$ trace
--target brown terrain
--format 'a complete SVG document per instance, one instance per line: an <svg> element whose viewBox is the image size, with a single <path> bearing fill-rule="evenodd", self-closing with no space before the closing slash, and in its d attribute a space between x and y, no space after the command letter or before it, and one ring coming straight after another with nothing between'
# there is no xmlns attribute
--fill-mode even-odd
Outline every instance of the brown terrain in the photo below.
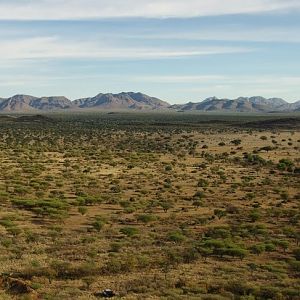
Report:
<svg viewBox="0 0 300 300"><path fill-rule="evenodd" d="M116 299L300 299L300 232L299 228L300 216L300 121L298 116L264 117L219 116L175 114L101 113L102 114L0 116L0 275L0 299L95 299L104 296L102 290L111 289Z"/></svg>

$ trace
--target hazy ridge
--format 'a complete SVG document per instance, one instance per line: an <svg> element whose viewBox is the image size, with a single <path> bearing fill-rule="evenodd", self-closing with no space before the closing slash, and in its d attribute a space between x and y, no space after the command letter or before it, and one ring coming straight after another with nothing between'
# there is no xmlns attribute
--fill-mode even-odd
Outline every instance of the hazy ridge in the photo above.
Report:
<svg viewBox="0 0 300 300"><path fill-rule="evenodd" d="M128 92L124 92L117 94L108 93L106 94L101 93L93 97L79 99L72 101L62 96L40 97L41 98L28 95L16 95L9 98L0 98L0 112L27 112L73 110L139 110L162 110L181 111L181 112L190 111L249 112L262 112L266 113L273 112L296 112L300 111L300 101L289 103L280 98L266 98L258 96L252 97L240 97L236 99L221 99L214 97L208 98L200 102L190 102L183 104L178 104L172 105L167 102L157 98L146 95L142 93Z"/></svg>

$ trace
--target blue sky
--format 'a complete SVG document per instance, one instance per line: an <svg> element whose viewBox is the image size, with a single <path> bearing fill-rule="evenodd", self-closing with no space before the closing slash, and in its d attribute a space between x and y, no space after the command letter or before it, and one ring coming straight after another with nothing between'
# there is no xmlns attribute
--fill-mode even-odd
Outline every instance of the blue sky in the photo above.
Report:
<svg viewBox="0 0 300 300"><path fill-rule="evenodd" d="M23 93L39 96L52 95L64 95L71 99L95 95L102 92L140 91L163 99L173 103L183 103L189 101L198 101L211 96L234 98L241 96L261 95L267 97L281 97L290 102L300 100L300 0L294 0L113 0L0 0L0 97L8 97L14 94Z"/></svg>

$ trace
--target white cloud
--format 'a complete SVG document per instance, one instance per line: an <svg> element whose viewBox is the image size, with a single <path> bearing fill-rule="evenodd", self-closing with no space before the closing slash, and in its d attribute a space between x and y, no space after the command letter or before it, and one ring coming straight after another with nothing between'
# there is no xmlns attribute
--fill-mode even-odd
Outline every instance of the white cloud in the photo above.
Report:
<svg viewBox="0 0 300 300"><path fill-rule="evenodd" d="M170 58L189 57L205 55L226 54L254 51L251 49L240 47L213 46L189 47L174 48L160 47L136 47L112 45L105 43L89 41L70 41L57 37L34 37L36 38L17 39L0 41L0 60L5 60L7 65L7 60L24 60L47 59L132 59L136 60L143 59L153 59Z"/></svg>
<svg viewBox="0 0 300 300"><path fill-rule="evenodd" d="M177 83L182 83L180 84L189 83L209 82L216 81L225 80L229 77L221 75L190 75L186 76L182 75L183 76L177 75L172 75L164 76L159 75L155 76L144 76L134 77L133 79L137 81L151 82L154 83L168 83L172 84Z"/></svg>
<svg viewBox="0 0 300 300"><path fill-rule="evenodd" d="M273 27L247 28L243 28L240 26L222 26L224 27L212 28L207 28L187 30L178 30L176 33L170 32L148 33L144 34L129 35L126 37L133 39L138 39L143 40L147 39L166 40L208 41L234 41L241 42L245 41L250 42L282 42L299 43L300 41L299 28L280 28L275 26Z"/></svg>
<svg viewBox="0 0 300 300"><path fill-rule="evenodd" d="M21 0L2 0L0 3L0 20L62 20L123 17L145 17L154 18L177 17L182 18L189 17L215 15L234 14L244 14L265 12L283 10L300 9L300 2L297 0L211 0L207 1L203 0L112 0Z"/></svg>
<svg viewBox="0 0 300 300"><path fill-rule="evenodd" d="M196 84L194 83L203 84L214 84L221 83L227 85L236 85L241 84L251 86L263 85L268 84L276 86L278 85L293 86L300 85L300 76L277 76L267 75L253 76L255 75L248 76L236 75L238 76L230 75L212 74L214 75L167 75L163 76L161 75L143 76L133 77L134 80L138 81L156 83L167 83L176 84L180 83L184 85L185 84Z"/></svg>

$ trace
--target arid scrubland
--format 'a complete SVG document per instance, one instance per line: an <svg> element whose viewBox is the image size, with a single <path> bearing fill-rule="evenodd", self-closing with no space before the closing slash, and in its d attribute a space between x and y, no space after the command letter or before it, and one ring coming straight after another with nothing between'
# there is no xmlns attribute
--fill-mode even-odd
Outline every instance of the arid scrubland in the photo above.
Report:
<svg viewBox="0 0 300 300"><path fill-rule="evenodd" d="M209 116L178 114L134 114L66 115L11 117L0 117L0 260L1 286L0 299L96 299L103 289L113 289L117 299L300 299L300 209L300 120L296 118L274 121L261 117L248 117L247 122L236 116Z"/></svg>

